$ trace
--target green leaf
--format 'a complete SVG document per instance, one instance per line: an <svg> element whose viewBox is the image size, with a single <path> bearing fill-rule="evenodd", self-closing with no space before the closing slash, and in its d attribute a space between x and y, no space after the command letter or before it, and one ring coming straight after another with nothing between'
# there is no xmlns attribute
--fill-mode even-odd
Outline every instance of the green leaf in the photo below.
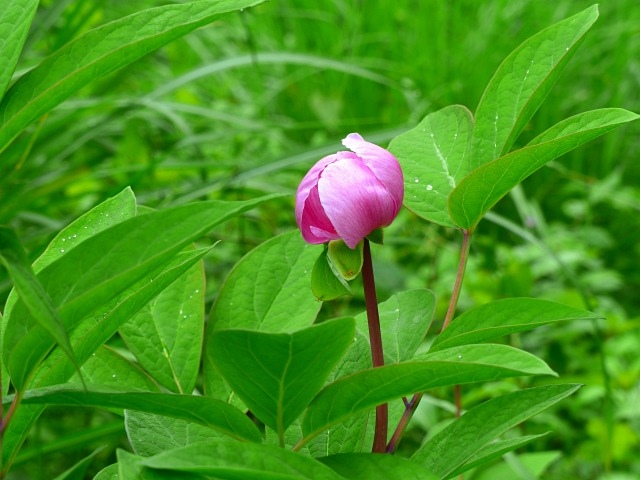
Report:
<svg viewBox="0 0 640 480"><path fill-rule="evenodd" d="M46 113L91 81L131 63L171 41L180 37L229 13L261 3L262 0L216 0L167 5L142 11L89 31L61 48L23 76L8 90L0 105L0 118L4 119L0 131L0 153L4 150L22 130L34 120Z"/></svg>
<svg viewBox="0 0 640 480"><path fill-rule="evenodd" d="M159 387L153 381L139 366L121 355L108 346L103 345L94 352L84 363L81 368L83 376L88 384L101 385L111 388L145 391L159 391ZM75 376L71 382L76 383Z"/></svg>
<svg viewBox="0 0 640 480"><path fill-rule="evenodd" d="M524 453L512 457L509 455L505 456L506 461L493 465L474 474L474 480L490 480L507 478L522 479L542 479L546 469L564 455L559 451L545 451L541 452Z"/></svg>
<svg viewBox="0 0 640 480"><path fill-rule="evenodd" d="M272 480L343 480L345 479L318 461L275 446L259 444L246 444L242 445L226 440L211 440L165 452L149 458L140 459L140 464L150 468L211 475L220 480L253 480L257 479Z"/></svg>
<svg viewBox="0 0 640 480"><path fill-rule="evenodd" d="M136 198L131 188L127 187L116 195L102 202L75 220L59 232L51 241L45 250L33 264L33 268L36 273L60 258L84 241L117 224L136 216L137 212Z"/></svg>
<svg viewBox="0 0 640 480"><path fill-rule="evenodd" d="M369 480L373 479L396 480L437 480L438 478L423 467L404 458L389 455L385 455L358 453L343 453L318 459L323 463L334 470L343 477L350 480Z"/></svg>
<svg viewBox="0 0 640 480"><path fill-rule="evenodd" d="M598 17L597 4L540 32L527 40L512 52L502 63L487 86L475 113L476 121L472 138L471 170L475 169L507 153L524 127L539 107L557 80L582 41L586 33Z"/></svg>
<svg viewBox="0 0 640 480"><path fill-rule="evenodd" d="M118 464L116 463L108 466L99 471L94 477L93 480L123 480L119 479L118 470Z"/></svg>
<svg viewBox="0 0 640 480"><path fill-rule="evenodd" d="M20 299L28 312L37 323L63 350L79 370L66 330L51 299L41 284L33 271L20 241L13 230L0 226L0 262L6 267L15 289Z"/></svg>
<svg viewBox="0 0 640 480"><path fill-rule="evenodd" d="M194 395L170 394L147 392L123 392L99 386L89 386L87 391L77 389L66 385L27 390L22 401L26 405L60 405L126 409L162 415L195 422L213 428L239 440L246 440L254 442L261 442L261 434L255 425L243 412L224 402L206 397ZM5 397L2 403L7 404L12 397Z"/></svg>
<svg viewBox="0 0 640 480"><path fill-rule="evenodd" d="M481 219L503 196L546 163L591 140L639 117L634 113L621 109L601 109L580 114L565 120L542 134L525 147L483 165L472 172L459 183L449 196L449 213L456 224L464 229L473 229Z"/></svg>
<svg viewBox="0 0 640 480"><path fill-rule="evenodd" d="M305 446L312 457L324 457L332 454L371 451L373 436L367 437L367 426L372 416L370 411L365 411L359 414L350 416L341 422L335 424L310 440ZM358 332L349 348L336 367L328 377L327 382L333 382L338 379L366 369L370 368L372 363L369 340L365 336ZM296 439L296 443L300 440L301 436Z"/></svg>
<svg viewBox="0 0 640 480"><path fill-rule="evenodd" d="M131 410L125 410L125 425L128 438L134 453L146 457L155 455L159 453L214 438L223 437L222 433L195 422L159 415L150 414Z"/></svg>
<svg viewBox="0 0 640 480"><path fill-rule="evenodd" d="M583 320L593 320L602 318L602 316L594 313L545 300L530 298L509 298L495 301L474 308L464 312L458 317L442 332L437 336L430 349L432 352L456 346L482 342L499 338L514 333L530 330L540 326L562 321Z"/></svg>
<svg viewBox="0 0 640 480"><path fill-rule="evenodd" d="M508 365L509 368L531 375L557 375L543 360L527 352L507 345L495 344L473 344L458 346L440 350L436 352L431 352L414 357L415 361L463 361L484 365L497 365L501 364Z"/></svg>
<svg viewBox="0 0 640 480"><path fill-rule="evenodd" d="M355 334L355 323L353 319L346 318L326 322L289 334L272 334L243 330L225 330L216 332L212 339L212 353L215 357L215 364L232 389L261 421L277 432L282 440L286 428L298 417L320 389L328 376L352 342Z"/></svg>
<svg viewBox="0 0 640 480"><path fill-rule="evenodd" d="M242 202L230 202L214 201L185 205L136 217L116 225L93 236L78 245L61 258L44 268L38 276L58 311L67 332L75 329L86 316L99 310L138 281L169 263L179 251L216 225L253 207L270 197ZM53 343L29 314L24 302L19 301L5 319L3 358L17 390L23 389L30 375L52 347Z"/></svg>
<svg viewBox="0 0 640 480"><path fill-rule="evenodd" d="M0 44L0 65L2 65L2 69L0 69L0 100L1 100L10 82L32 22L33 17L38 5L38 0L11 0L11 2L4 2L3 8L0 8L0 39L4 40Z"/></svg>
<svg viewBox="0 0 640 480"><path fill-rule="evenodd" d="M142 367L162 386L175 393L191 393L195 386L199 369L204 327L204 310L205 276L203 264L201 260L165 289L119 329L119 333Z"/></svg>
<svg viewBox="0 0 640 480"><path fill-rule="evenodd" d="M83 364L103 344L113 336L124 322L125 322L151 299L165 288L202 257L210 249L202 249L194 252L185 252L178 255L170 265L142 279L135 285L116 298L98 314L86 318L71 334L71 342L79 364ZM24 405L16 412L4 436L3 443L3 462L7 463L10 458L14 456L29 430L45 407ZM67 382L73 374L74 370L67 358L56 349L45 360L38 369L34 377L33 384L38 387L60 384Z"/></svg>
<svg viewBox="0 0 640 480"><path fill-rule="evenodd" d="M426 442L422 446L412 457L415 462L421 464L441 478L446 478L494 439L509 429L537 414L576 391L581 385L550 385L518 391L495 398L475 407L468 411Z"/></svg>
<svg viewBox="0 0 640 480"><path fill-rule="evenodd" d="M351 295L352 291L348 283L339 275L335 273L330 263L328 256L328 249L324 249L314 264L311 277L311 290L316 299L323 301L329 301L344 295Z"/></svg>
<svg viewBox="0 0 640 480"><path fill-rule="evenodd" d="M314 398L304 415L302 425L305 436L305 442L334 424L352 415L398 398L441 386L479 382L524 375L552 374L545 363L528 353L502 345L472 345L443 351L428 357L426 361L418 361L389 365L355 373L329 384Z"/></svg>
<svg viewBox="0 0 640 480"><path fill-rule="evenodd" d="M343 240L333 240L328 242L327 255L328 259L335 272L339 274L343 278L348 281L352 280L358 276L363 266L363 248L364 242L360 242L355 249L351 249L345 244Z"/></svg>
<svg viewBox="0 0 640 480"><path fill-rule="evenodd" d="M435 309L435 295L431 291L424 289L418 289L399 293L392 296L387 300L379 304L379 313L384 354L386 363L396 363L410 360L417 350L430 327ZM368 340L368 329L366 311L355 317L358 329Z"/></svg>
<svg viewBox="0 0 640 480"><path fill-rule="evenodd" d="M487 463L494 459L501 457L505 454L530 443L540 438L547 436L549 432L541 434L525 436L496 441L488 444L473 455L469 460L456 470L449 474L447 478L453 478L473 468Z"/></svg>
<svg viewBox="0 0 640 480"><path fill-rule="evenodd" d="M284 332L291 331L311 325L315 319L321 305L313 296L309 288L310 273L321 247L307 244L302 239L299 232L295 230L270 239L251 251L236 264L223 284L211 313L211 321L214 330L229 329L249 329L270 332Z"/></svg>
<svg viewBox="0 0 640 480"><path fill-rule="evenodd" d="M473 117L468 109L459 105L453 105L427 115L415 128L393 139L389 145L389 150L396 156L402 167L405 181L405 189L404 206L422 218L444 226L454 227L455 223L450 218L447 207L447 196L471 170L469 151L470 140L473 127Z"/></svg>

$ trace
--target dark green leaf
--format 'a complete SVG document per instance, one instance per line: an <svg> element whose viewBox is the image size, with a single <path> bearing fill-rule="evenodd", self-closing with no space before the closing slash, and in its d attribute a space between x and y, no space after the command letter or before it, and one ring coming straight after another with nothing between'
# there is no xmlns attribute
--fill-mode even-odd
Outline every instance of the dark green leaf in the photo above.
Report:
<svg viewBox="0 0 640 480"><path fill-rule="evenodd" d="M195 395L168 394L148 392L122 392L102 387L89 386L88 391L80 390L67 386L56 386L27 391L23 399L24 405L54 405L89 406L107 408L127 409L167 416L195 422L218 430L234 438L256 442L261 442L261 434L251 420L242 412L227 403L217 400ZM5 404L12 398L8 397L3 400Z"/></svg>
<svg viewBox="0 0 640 480"><path fill-rule="evenodd" d="M122 222L87 239L41 271L38 277L57 309L68 333L78 326L85 317L103 308L137 282L170 262L179 251L216 225L257 205L270 197L265 197L244 202L202 202L151 213ZM24 387L29 377L53 345L52 341L42 333L42 329L29 314L25 303L19 301L5 319L3 358L11 375L14 384L19 391Z"/></svg>
<svg viewBox="0 0 640 480"><path fill-rule="evenodd" d="M427 361L415 361L385 366L356 373L338 380L328 385L316 396L304 415L302 426L306 441L336 423L352 415L398 398L427 390L434 387L494 380L523 375L553 374L545 363L528 353L509 347L498 345L474 345L458 350L451 349L440 352L442 356L429 356Z"/></svg>
<svg viewBox="0 0 640 480"><path fill-rule="evenodd" d="M269 445L251 444L238 445L238 443L225 440L212 440L165 452L149 458L140 459L140 464L150 468L211 475L220 480L343 480L345 479L319 462L287 450Z"/></svg>
<svg viewBox="0 0 640 480"><path fill-rule="evenodd" d="M320 389L328 376L352 342L355 334L355 323L353 319L339 319L326 322L289 334L272 334L243 330L223 330L215 333L211 343L216 366L233 390L259 419L278 433L279 437L283 439L285 429L298 417Z"/></svg>
<svg viewBox="0 0 640 480"><path fill-rule="evenodd" d="M395 480L437 480L438 478L423 467L404 458L389 455L348 453L344 453L321 458L320 461L334 470L346 479L353 480L370 480L374 479Z"/></svg>

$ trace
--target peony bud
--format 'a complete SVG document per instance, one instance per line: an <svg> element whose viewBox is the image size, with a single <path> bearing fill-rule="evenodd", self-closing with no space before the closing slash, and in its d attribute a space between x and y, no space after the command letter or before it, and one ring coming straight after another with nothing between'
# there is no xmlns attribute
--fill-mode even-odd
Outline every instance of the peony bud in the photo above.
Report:
<svg viewBox="0 0 640 480"><path fill-rule="evenodd" d="M397 159L387 150L366 141L358 133L351 133L341 142L352 152L344 151L325 157L316 163L303 179L297 191L296 200L296 220L304 238L308 243L317 244L333 240L342 239L352 250L367 235L379 228L388 226L396 217L402 204L404 193L403 173Z"/></svg>

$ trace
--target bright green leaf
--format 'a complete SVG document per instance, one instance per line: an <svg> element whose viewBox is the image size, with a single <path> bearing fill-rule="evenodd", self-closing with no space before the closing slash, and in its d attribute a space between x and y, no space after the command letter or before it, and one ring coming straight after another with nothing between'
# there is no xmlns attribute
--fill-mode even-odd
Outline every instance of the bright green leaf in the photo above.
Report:
<svg viewBox="0 0 640 480"><path fill-rule="evenodd" d="M346 479L353 480L370 480L374 479L395 480L437 480L438 478L423 467L404 458L389 455L348 453L328 456L319 460L334 470Z"/></svg>
<svg viewBox="0 0 640 480"><path fill-rule="evenodd" d="M39 272L38 278L53 301L68 332L76 328L85 317L99 310L138 281L167 264L182 249L216 225L253 207L270 197L242 202L211 201L185 205L136 217L118 224L91 237ZM22 389L35 368L54 345L28 313L26 305L19 301L5 320L3 359L6 363L13 382L18 390Z"/></svg>
<svg viewBox="0 0 640 480"><path fill-rule="evenodd" d="M339 275L335 273L330 263L328 256L328 250L324 249L314 264L311 277L311 290L314 296L320 301L329 301L344 295L351 295L352 291L348 283Z"/></svg>
<svg viewBox="0 0 640 480"><path fill-rule="evenodd" d="M431 323L435 309L435 296L430 290L418 289L399 293L392 296L387 300L379 304L379 313L384 353L385 357L385 363L396 363L409 360L417 350L425 336ZM368 340L368 329L366 312L355 316L358 329Z"/></svg>
<svg viewBox="0 0 640 480"><path fill-rule="evenodd" d="M548 432L542 434L525 436L496 441L488 444L477 452L465 463L455 471L451 472L447 478L454 478L472 468L482 465L502 456L507 453L548 435Z"/></svg>
<svg viewBox="0 0 640 480"><path fill-rule="evenodd" d="M480 471L474 472L474 480L490 480L507 478L522 479L544 479L543 475L549 466L563 456L563 453L559 451L546 451L542 452L537 452L523 453L519 454L515 457L510 458L509 454L505 456L505 462L498 463ZM631 480L628 476L619 480Z"/></svg>
<svg viewBox="0 0 640 480"><path fill-rule="evenodd" d="M174 393L191 393L195 386L199 370L204 326L204 310L205 276L203 264L201 260L165 289L119 329L119 333L142 367L160 384Z"/></svg>
<svg viewBox="0 0 640 480"><path fill-rule="evenodd" d="M464 229L473 229L481 219L503 196L546 163L595 138L639 117L634 113L621 109L601 109L580 114L565 120L542 134L527 146L483 165L472 172L459 183L449 196L449 210L451 217L457 225Z"/></svg>
<svg viewBox="0 0 640 480"><path fill-rule="evenodd" d="M586 33L598 17L597 4L540 32L527 40L512 52L502 63L485 89L475 114L476 120L472 139L471 170L475 169L507 153L524 127L539 107L557 80L582 41Z"/></svg>
<svg viewBox="0 0 640 480"><path fill-rule="evenodd" d="M212 335L211 354L215 355L215 365L233 390L259 419L283 437L285 429L299 416L323 385L326 379L352 342L355 334L355 321L347 318L329 321L289 334L272 334L243 330L221 330Z"/></svg>
<svg viewBox="0 0 640 480"><path fill-rule="evenodd" d="M308 408L304 416L302 425L306 441L336 423L352 415L398 398L441 386L488 381L517 376L528 375L547 374L552 373L544 362L525 352L501 345L475 345L459 350L442 351L442 356L434 357L427 361L414 361L375 368L350 375L330 384L320 391Z"/></svg>
<svg viewBox="0 0 640 480"><path fill-rule="evenodd" d="M348 281L352 280L358 276L363 266L363 242L358 243L355 249L351 249L345 244L343 240L333 240L328 242L327 257L333 268L341 277Z"/></svg>
<svg viewBox="0 0 640 480"><path fill-rule="evenodd" d="M198 423L218 430L234 438L256 442L261 442L261 434L255 425L243 412L224 402L206 397L194 395L170 394L147 392L122 392L101 387L91 386L86 391L63 385L27 391L22 401L26 405L61 405L127 409L173 417ZM6 405L12 397L8 397L3 400Z"/></svg>
<svg viewBox="0 0 640 480"><path fill-rule="evenodd" d="M274 480L345 480L329 468L315 460L275 446L256 444L239 445L228 440L211 440L165 452L149 458L140 459L140 464L150 468L211 475L220 480L253 480L257 479Z"/></svg>
<svg viewBox="0 0 640 480"><path fill-rule="evenodd" d="M455 223L450 218L447 207L447 197L460 181L471 171L469 155L469 149L473 120L471 112L463 106L453 105L428 115L413 129L393 139L389 145L389 149L397 158L403 169L405 184L404 205L418 216L441 225L454 227Z"/></svg>
<svg viewBox="0 0 640 480"><path fill-rule="evenodd" d="M147 374L136 364L121 355L108 346L103 345L94 352L84 363L81 368L83 376L88 384L101 385L110 388L156 392L160 389ZM71 383L76 383L75 376Z"/></svg>
<svg viewBox="0 0 640 480"><path fill-rule="evenodd" d="M0 226L0 261L6 268L12 281L17 294L25 308L38 325L45 330L52 340L59 345L76 366L79 369L65 328L52 301L33 271L21 243L14 231L6 227Z"/></svg>
<svg viewBox="0 0 640 480"><path fill-rule="evenodd" d="M302 240L299 231L295 230L273 238L252 250L235 265L222 286L212 310L210 321L214 330L229 329L249 329L270 332L288 332L311 325L315 319L321 305L313 296L309 288L311 270L321 247L307 244Z"/></svg>
<svg viewBox="0 0 640 480"><path fill-rule="evenodd" d="M0 40L0 64L2 67L0 70L0 100L1 100L10 82L22 50L23 46L31 25L32 20L38 5L38 0L12 0L9 2L3 2L2 8L0 8Z"/></svg>
<svg viewBox="0 0 640 480"><path fill-rule="evenodd" d="M442 332L437 336L430 349L432 352L456 346L482 342L499 338L514 333L530 330L540 326L562 321L581 320L593 320L602 318L601 315L545 300L530 298L509 298L494 301L474 308L464 312L458 317Z"/></svg>
<svg viewBox="0 0 640 480"><path fill-rule="evenodd" d="M20 78L6 93L0 105L0 118L4 119L0 129L0 153L26 127L34 120L43 115L88 83L131 63L171 41L180 37L229 13L261 3L262 0L216 0L173 4L145 10L94 29L67 44Z"/></svg>
<svg viewBox="0 0 640 480"><path fill-rule="evenodd" d="M537 414L576 391L580 385L550 385L513 392L490 400L471 409L428 440L422 446L412 457L415 462L421 464L441 478L446 478L494 439L509 429Z"/></svg>

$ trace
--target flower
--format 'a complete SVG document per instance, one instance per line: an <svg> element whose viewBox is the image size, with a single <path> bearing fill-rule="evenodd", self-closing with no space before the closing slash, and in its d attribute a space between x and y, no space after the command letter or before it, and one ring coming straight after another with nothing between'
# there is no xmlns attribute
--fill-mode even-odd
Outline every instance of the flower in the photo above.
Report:
<svg viewBox="0 0 640 480"><path fill-rule="evenodd" d="M296 201L296 219L303 237L308 243L317 244L333 240L342 239L352 250L366 236L376 229L388 226L396 217L402 204L404 193L404 183L402 170L396 158L387 150L366 141L358 133L351 133L341 143L352 151L341 151L323 158L315 164L305 176L297 190Z"/></svg>

